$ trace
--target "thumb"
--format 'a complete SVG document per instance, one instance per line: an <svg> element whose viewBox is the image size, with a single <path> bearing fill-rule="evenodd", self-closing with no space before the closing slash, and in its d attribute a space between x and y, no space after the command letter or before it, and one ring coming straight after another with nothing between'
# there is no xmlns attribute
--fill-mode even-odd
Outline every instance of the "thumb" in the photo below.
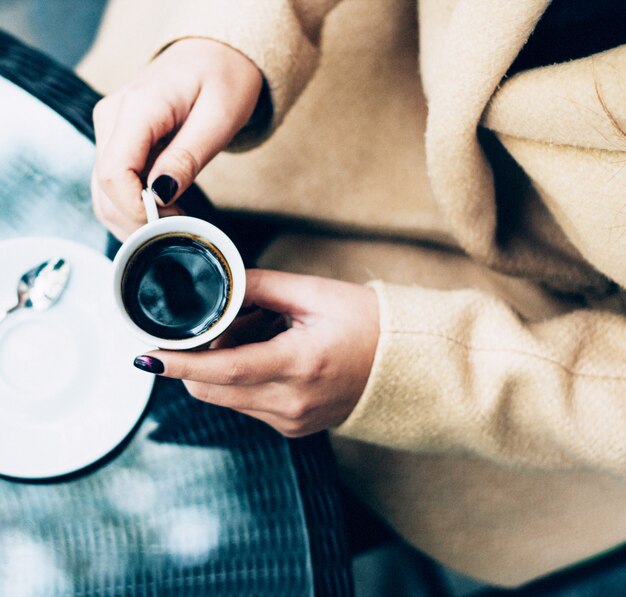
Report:
<svg viewBox="0 0 626 597"><path fill-rule="evenodd" d="M325 280L317 277L269 270L252 269L247 271L246 292L244 300L244 306L250 306L255 305L282 314L293 316L304 315L315 310L315 306L322 298Z"/></svg>
<svg viewBox="0 0 626 597"><path fill-rule="evenodd" d="M189 187L203 167L228 144L237 129L227 124L225 119L219 116L219 110L206 98L201 95L190 112L181 128L158 157L150 171L147 182L162 206L173 202Z"/></svg>

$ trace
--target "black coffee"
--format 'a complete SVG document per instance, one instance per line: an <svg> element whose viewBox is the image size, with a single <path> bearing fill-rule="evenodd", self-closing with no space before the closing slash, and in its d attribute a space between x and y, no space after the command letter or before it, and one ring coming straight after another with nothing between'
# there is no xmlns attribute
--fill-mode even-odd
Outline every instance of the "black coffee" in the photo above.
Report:
<svg viewBox="0 0 626 597"><path fill-rule="evenodd" d="M191 234L171 233L157 237L144 245L132 256L127 265L122 279L122 297L129 316L142 329L153 336L165 339L185 339L203 333L219 320L229 303L232 280L230 271L221 253L212 245Z"/></svg>

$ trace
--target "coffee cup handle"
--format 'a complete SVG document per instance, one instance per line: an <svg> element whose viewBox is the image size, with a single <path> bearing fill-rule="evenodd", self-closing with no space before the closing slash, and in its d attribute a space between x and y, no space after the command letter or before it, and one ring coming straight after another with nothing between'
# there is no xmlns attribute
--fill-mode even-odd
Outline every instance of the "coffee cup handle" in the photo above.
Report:
<svg viewBox="0 0 626 597"><path fill-rule="evenodd" d="M141 195L144 206L146 212L148 224L149 223L159 220L159 216L153 192L147 188L142 191Z"/></svg>

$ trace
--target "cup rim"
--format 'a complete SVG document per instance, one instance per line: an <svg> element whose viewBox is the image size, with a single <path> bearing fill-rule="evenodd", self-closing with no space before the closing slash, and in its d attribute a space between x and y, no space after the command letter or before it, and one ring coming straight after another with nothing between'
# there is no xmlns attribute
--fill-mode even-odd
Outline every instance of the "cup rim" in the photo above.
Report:
<svg viewBox="0 0 626 597"><path fill-rule="evenodd" d="M162 349L177 350L188 350L205 345L225 331L235 318L241 307L245 295L246 273L241 255L232 240L220 229L209 222L190 216L169 216L146 224L131 234L122 244L113 261L113 288L117 311L138 338L147 343ZM194 234L214 245L221 252L231 271L232 281L232 291L229 303L221 317L210 327L200 334L189 338L175 339L167 339L152 335L141 328L132 320L127 312L122 299L121 282L128 261L140 247L150 240L163 234L176 233Z"/></svg>

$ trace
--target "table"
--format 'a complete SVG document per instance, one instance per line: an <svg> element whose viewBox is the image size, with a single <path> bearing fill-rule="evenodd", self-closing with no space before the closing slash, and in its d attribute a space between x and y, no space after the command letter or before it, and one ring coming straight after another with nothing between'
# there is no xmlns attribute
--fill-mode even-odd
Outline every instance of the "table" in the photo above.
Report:
<svg viewBox="0 0 626 597"><path fill-rule="evenodd" d="M84 596L135 595L181 596L204 595L288 595L352 595L350 565L331 449L325 433L290 441L254 419L191 399L180 381L158 378L144 417L121 446L94 466L64 478L33 483L0 477L0 595ZM0 31L0 239L27 236L52 235L75 240L112 255L117 244L93 217L90 204L89 179L94 153L91 111L99 96L74 75L40 54ZM181 200L189 212L216 220L219 216L195 186Z"/></svg>

